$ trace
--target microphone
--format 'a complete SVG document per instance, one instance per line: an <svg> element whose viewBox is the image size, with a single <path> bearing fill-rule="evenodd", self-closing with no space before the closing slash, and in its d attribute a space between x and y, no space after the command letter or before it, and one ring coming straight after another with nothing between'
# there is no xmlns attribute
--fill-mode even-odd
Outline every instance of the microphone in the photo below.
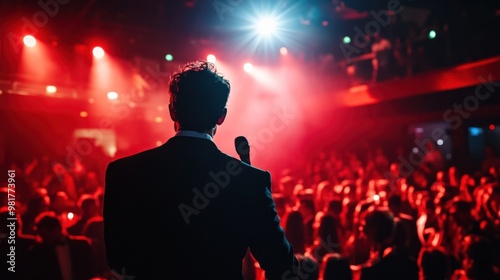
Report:
<svg viewBox="0 0 500 280"><path fill-rule="evenodd" d="M250 164L250 146L248 140L243 136L239 136L235 138L235 148L241 160L242 161L248 164Z"/></svg>

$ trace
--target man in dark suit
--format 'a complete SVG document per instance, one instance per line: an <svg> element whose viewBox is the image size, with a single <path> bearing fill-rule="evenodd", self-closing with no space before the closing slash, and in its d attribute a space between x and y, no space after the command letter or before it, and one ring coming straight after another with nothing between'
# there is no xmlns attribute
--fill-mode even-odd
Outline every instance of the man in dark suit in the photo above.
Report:
<svg viewBox="0 0 500 280"><path fill-rule="evenodd" d="M176 134L162 146L111 162L107 167L104 200L104 230L108 264L117 273L134 280L155 279L242 279L242 263L248 248L265 272L267 279L295 279L298 268L294 252L284 234L271 192L271 178L270 173L251 166L220 151L212 140L218 126L224 122L227 112L226 105L230 90L230 83L219 74L212 63L197 61L185 65L179 72L173 75L169 85L170 97L169 110Z"/></svg>

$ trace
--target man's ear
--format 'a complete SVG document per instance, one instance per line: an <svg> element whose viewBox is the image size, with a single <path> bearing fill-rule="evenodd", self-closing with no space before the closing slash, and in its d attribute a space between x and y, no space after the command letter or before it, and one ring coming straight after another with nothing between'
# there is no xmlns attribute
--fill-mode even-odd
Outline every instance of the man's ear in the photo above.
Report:
<svg viewBox="0 0 500 280"><path fill-rule="evenodd" d="M170 116L172 120L172 121L177 122L177 118L175 114L175 109L174 109L172 104L170 102L169 106L169 110Z"/></svg>
<svg viewBox="0 0 500 280"><path fill-rule="evenodd" d="M217 121L217 125L221 125L224 121L226 117L227 113L227 108L224 108L222 113L220 117L219 117Z"/></svg>

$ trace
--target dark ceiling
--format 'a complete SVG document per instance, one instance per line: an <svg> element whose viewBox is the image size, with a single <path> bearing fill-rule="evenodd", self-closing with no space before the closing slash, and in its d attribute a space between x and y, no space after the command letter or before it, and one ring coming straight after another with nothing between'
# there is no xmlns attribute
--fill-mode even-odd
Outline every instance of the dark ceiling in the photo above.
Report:
<svg viewBox="0 0 500 280"><path fill-rule="evenodd" d="M180 57L193 46L205 43L211 44L229 42L232 36L229 32L242 23L242 14L248 13L256 5L273 7L280 11L288 11L287 18L296 20L290 22L300 25L300 19L306 16L304 11L314 6L318 7L317 16L325 20L338 21L339 17L335 13L335 6L342 1L332 0L295 1L291 0L264 0L260 1L248 0L143 0L139 1L101 0L78 1L74 0L49 0L43 1L15 0L5 0L0 2L0 15L3 19L2 32L9 33L13 29L22 34L23 18L33 22L37 14L43 11L48 14L47 23L38 29L38 37L44 37L50 41L57 41L62 44L88 43L89 38L106 38L114 42L116 54L126 56L134 55L157 56L164 56L166 52L180 53ZM498 18L499 1L401 0L401 4L407 7L418 7L432 11L426 21L438 24L449 21L466 20L468 26L481 25L481 19L492 17L497 13ZM397 0L375 0L377 1L345 0L345 6L359 12L379 11L387 8L387 4ZM336 21L337 25L330 24L328 27L338 32L344 26ZM480 30L486 33L487 27ZM45 7L39 3L45 3Z"/></svg>

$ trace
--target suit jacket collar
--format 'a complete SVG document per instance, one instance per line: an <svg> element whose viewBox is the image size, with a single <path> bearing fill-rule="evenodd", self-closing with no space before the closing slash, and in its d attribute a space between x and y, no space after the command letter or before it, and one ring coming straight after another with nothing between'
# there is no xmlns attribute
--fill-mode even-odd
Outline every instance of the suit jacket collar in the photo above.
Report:
<svg viewBox="0 0 500 280"><path fill-rule="evenodd" d="M174 137L178 137L181 136L197 138L204 139L208 140L213 141L213 140L212 136L208 134L190 130L181 130L177 132Z"/></svg>

